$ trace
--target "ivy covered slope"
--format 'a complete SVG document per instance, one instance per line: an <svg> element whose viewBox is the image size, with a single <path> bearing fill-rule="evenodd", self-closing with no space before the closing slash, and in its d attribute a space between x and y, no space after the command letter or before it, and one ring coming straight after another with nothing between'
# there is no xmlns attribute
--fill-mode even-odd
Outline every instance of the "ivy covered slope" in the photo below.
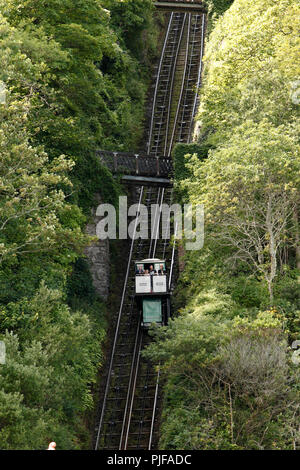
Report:
<svg viewBox="0 0 300 470"><path fill-rule="evenodd" d="M204 84L202 90L198 140L183 166L183 148L179 147L174 152L177 193L183 202L205 205L205 240L203 249L198 252L186 252L185 267L178 285L176 303L179 315L166 330L160 329L155 334L157 341L150 346L147 354L156 361L161 361L167 379L160 444L162 448L189 449L300 449L299 420L300 397L299 382L300 365L293 362L292 342L300 339L299 244L299 200L300 156L299 137L300 85L299 40L300 12L297 0L235 0L233 4L217 22L206 46Z"/></svg>
<svg viewBox="0 0 300 470"><path fill-rule="evenodd" d="M209 21L217 18L221 15L230 7L234 0L203 0L203 2L206 7L208 15ZM209 26L209 31L210 29L210 24Z"/></svg>
<svg viewBox="0 0 300 470"><path fill-rule="evenodd" d="M95 156L95 149L100 148L127 150L134 148L141 134L143 106L148 77L148 68L155 44L155 29L152 22L152 2L148 0L78 0L34 1L0 0L0 79L6 87L6 103L0 105L0 336L6 345L6 364L0 366L0 449L45 449L50 440L55 440L59 449L81 448L87 446L90 438L86 416L93 406L91 391L101 360L101 343L105 333L104 306L93 290L91 277L82 256L83 249L90 241L84 234L84 227L97 190L105 202L113 202L118 193L118 188L109 172L101 167Z"/></svg>

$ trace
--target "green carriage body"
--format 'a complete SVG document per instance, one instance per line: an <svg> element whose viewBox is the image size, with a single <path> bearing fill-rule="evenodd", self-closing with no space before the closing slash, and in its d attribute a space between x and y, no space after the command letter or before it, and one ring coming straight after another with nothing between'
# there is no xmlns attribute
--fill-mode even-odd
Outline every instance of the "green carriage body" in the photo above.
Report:
<svg viewBox="0 0 300 470"><path fill-rule="evenodd" d="M154 323L162 325L163 321L162 316L162 302L160 298L144 298L143 301L142 306L143 318L142 322L143 326L147 327Z"/></svg>

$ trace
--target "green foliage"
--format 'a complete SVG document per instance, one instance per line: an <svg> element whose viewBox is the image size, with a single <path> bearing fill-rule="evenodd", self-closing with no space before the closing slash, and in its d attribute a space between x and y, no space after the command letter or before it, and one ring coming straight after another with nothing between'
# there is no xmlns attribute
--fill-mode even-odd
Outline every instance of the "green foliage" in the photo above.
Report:
<svg viewBox="0 0 300 470"><path fill-rule="evenodd" d="M0 191L1 195L0 204L0 262L24 253L48 250L48 252L59 249L63 251L65 247L80 247L87 239L82 235L78 221L81 215L78 209L77 218L73 216L74 222L72 228L62 224L58 215L73 209L66 202L66 194L57 186L66 187L72 185L65 175L72 167L72 163L63 156L58 157L49 163L47 154L40 148L33 148L24 134L24 122L26 122L29 103L20 104L9 100L6 106L0 108L0 120L1 124L0 145L1 156L0 167Z"/></svg>
<svg viewBox="0 0 300 470"><path fill-rule="evenodd" d="M288 250L289 264L294 267L299 264L297 206L299 202L299 175L300 163L298 134L299 124L299 106L295 105L292 94L291 82L300 74L299 61L295 56L299 46L297 2L290 0L278 3L271 0L261 0L254 4L246 0L236 0L232 6L216 24L206 49L205 61L205 77L199 114L200 126L199 142L211 149L208 158L202 163L195 157L190 156L185 180L181 181L181 191L189 196L187 201L205 204L206 230L206 245L211 247L209 252L216 251L231 273L254 276L254 283L263 277L268 287L270 299L273 303L273 283L280 282L280 275L288 275L283 265L284 253ZM256 302L245 300L244 305L259 304L258 297Z"/></svg>
<svg viewBox="0 0 300 470"><path fill-rule="evenodd" d="M205 158L199 158L199 152L179 147L175 149L175 183L181 201L205 206L205 241L203 250L184 253L185 268L178 281L175 304L179 313L167 329L153 331L155 342L149 346L146 355L160 365L166 377L165 396L160 445L162 449L275 449L296 449L300 448L299 422L299 367L292 363L288 342L299 339L299 225L298 220L300 163L299 144L299 106L294 98L300 73L299 60L299 2L292 0L277 1L273 0L236 0L232 2L210 2L210 27L214 26L205 51L205 70L199 114L198 136L200 148L206 150Z"/></svg>
<svg viewBox="0 0 300 470"><path fill-rule="evenodd" d="M261 0L254 2L247 0L236 0L230 9L218 20L205 51L205 76L199 116L202 137L210 134L209 141L215 145L232 135L234 128L249 119L258 122L266 118L275 126L294 123L299 117L299 106L295 105L291 97L292 90L291 83L299 78L300 70L299 57L297 52L299 48L299 5L295 0L286 0L279 2L272 0Z"/></svg>
<svg viewBox="0 0 300 470"><path fill-rule="evenodd" d="M76 298L89 300L93 300L95 296L95 290L93 286L92 277L87 263L84 258L78 258L74 264L72 274L69 276L67 290L69 299Z"/></svg>
<svg viewBox="0 0 300 470"><path fill-rule="evenodd" d="M82 0L27 1L0 0L0 81L5 84L7 100L0 108L0 335L4 337L7 348L7 364L0 369L0 440L2 449L43 449L54 438L60 448L70 449L88 446L87 412L91 412L93 403L91 392L101 360L101 346L106 328L104 317L105 306L93 290L91 276L83 259L83 249L90 240L82 230L93 207L100 200L115 205L121 190L118 182L106 168L102 166L96 153L96 149L131 150L137 147L142 131L143 108L149 77L149 61L155 53L156 33L152 16L153 6L150 0L123 3L118 1Z"/></svg>
<svg viewBox="0 0 300 470"><path fill-rule="evenodd" d="M191 172L186 165L186 160L185 155L196 155L199 160L202 160L207 157L208 151L205 147L203 147L199 144L191 144L177 143L174 147L172 154L174 169L174 179L175 181L177 198L180 200L184 200L185 191L181 192L180 188L178 183L182 180L186 179L191 176Z"/></svg>
<svg viewBox="0 0 300 470"><path fill-rule="evenodd" d="M208 5L208 9L216 16L220 16L221 15L231 6L234 1L235 0L204 0L204 3Z"/></svg>
<svg viewBox="0 0 300 470"><path fill-rule="evenodd" d="M35 142L44 146L51 159L63 153L76 162L72 178L74 185L73 199L86 210L93 204L95 192L109 186L112 197L117 190L108 172L103 170L95 154L97 148L130 150L136 146L142 131L143 107L148 80L146 65L140 64L135 55L135 47L142 52L147 50L148 42L144 36L141 44L136 44L127 47L123 39L123 34L115 25L121 20L122 31L132 31L139 24L137 38L141 38L148 27L150 37L155 35L152 20L152 1L142 1L138 9L134 7L130 16L117 9L120 2L113 2L104 9L97 0L73 3L62 0L49 4L42 1L38 6L34 0L22 4L13 0L1 6L7 20L2 19L2 30L0 34L2 41L2 63L6 62L9 54L10 70L4 65L0 77L14 93L29 96L33 105L29 114L29 129ZM108 193L104 190L103 199Z"/></svg>
<svg viewBox="0 0 300 470"><path fill-rule="evenodd" d="M103 6L111 11L112 26L117 32L119 37L123 39L125 46L133 52L135 56L144 62L149 63L149 60L154 51L155 43L155 37L156 29L153 20L153 16L154 6L152 0L103 0Z"/></svg>
<svg viewBox="0 0 300 470"><path fill-rule="evenodd" d="M93 333L94 325L84 313L78 311L73 314L63 302L60 291L49 290L43 284L34 297L7 306L1 313L1 328L13 329L15 334L7 333L1 338L6 342L7 360L0 370L1 393L3 397L0 404L1 446L5 449L44 449L48 440L52 440L54 435L60 449L77 448L75 437L83 425L80 418L83 412L92 406L92 399L87 385L94 381L95 374L101 359L99 344L102 338L99 333Z"/></svg>
<svg viewBox="0 0 300 470"><path fill-rule="evenodd" d="M51 288L61 289L63 291L65 287L67 274L71 260L66 251L65 256L70 261L65 264L63 259L60 258L57 252L54 257L50 256L46 253L27 254L17 257L8 263L3 262L0 271L0 280L1 284L0 301L4 306L8 303L17 301L24 297L32 297L39 287L41 279L47 279L47 285Z"/></svg>
<svg viewBox="0 0 300 470"><path fill-rule="evenodd" d="M291 449L299 444L300 437L297 428L299 391L296 385L299 378L299 369L290 366L286 346L286 338L281 334L282 322L272 311L260 313L252 319L246 317L229 320L227 311L232 310L232 304L228 298L209 292L205 303L200 304L194 299L192 305L188 305L180 317L170 322L169 327L163 330L159 329L153 331L156 341L149 345L145 355L156 362L160 362L162 371L167 377L160 448L165 449L233 450L238 449ZM193 303L197 303L196 310Z"/></svg>
<svg viewBox="0 0 300 470"><path fill-rule="evenodd" d="M209 36L214 27L215 24L218 18L224 14L230 7L234 2L234 0L203 0L203 2L207 9L207 23L206 32L207 36Z"/></svg>
<svg viewBox="0 0 300 470"><path fill-rule="evenodd" d="M247 121L235 130L235 134L216 150L211 152L209 158L203 163L193 156L188 166L194 177L184 181L183 186L189 192L189 201L195 204L203 203L206 210L206 224L211 243L224 245L232 248L231 258L248 264L255 271L262 275L268 286L272 302L272 283L277 274L277 261L280 249L284 247L287 240L287 231L293 224L293 215L298 206L300 183L300 148L298 142L298 137L293 128L282 126L275 128L268 121L264 120L257 124ZM294 246L298 243L291 232L289 239Z"/></svg>

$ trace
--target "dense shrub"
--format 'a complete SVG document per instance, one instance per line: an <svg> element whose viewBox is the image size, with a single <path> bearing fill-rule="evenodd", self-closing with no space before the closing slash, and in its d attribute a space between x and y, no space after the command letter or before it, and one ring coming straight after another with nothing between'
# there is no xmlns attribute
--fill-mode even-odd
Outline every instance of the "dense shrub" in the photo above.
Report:
<svg viewBox="0 0 300 470"><path fill-rule="evenodd" d="M231 320L228 314L233 307L229 300L218 295L210 293L205 303L189 305L180 317L170 322L169 328L154 330L156 342L147 347L146 356L161 365L162 371L166 376L164 407L161 434L160 448L164 449L233 450L292 449L299 446L300 438L297 422L299 415L299 369L290 362L285 335L281 331L281 322L273 312L262 312L250 319L237 317Z"/></svg>
<svg viewBox="0 0 300 470"><path fill-rule="evenodd" d="M1 449L42 449L55 437L59 447L66 449L78 447L76 436L84 431L83 414L94 405L88 386L95 381L96 372L101 362L101 351L99 347L103 334L98 324L81 311L73 312L64 304L60 291L50 290L43 284L32 299L23 299L16 303L12 303L1 309L0 316L0 329L7 332L0 337L6 343L6 364L1 366L0 375L1 393L2 397L0 405Z"/></svg>

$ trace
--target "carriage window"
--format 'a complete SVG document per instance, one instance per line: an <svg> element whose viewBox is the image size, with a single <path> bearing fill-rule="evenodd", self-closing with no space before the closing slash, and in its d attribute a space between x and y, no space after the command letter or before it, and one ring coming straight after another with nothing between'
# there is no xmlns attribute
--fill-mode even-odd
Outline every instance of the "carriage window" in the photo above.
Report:
<svg viewBox="0 0 300 470"><path fill-rule="evenodd" d="M135 268L136 275L159 274L166 274L165 266L165 262L159 263L155 262L157 263L136 263Z"/></svg>
<svg viewBox="0 0 300 470"><path fill-rule="evenodd" d="M145 274L155 273L154 272L154 264L150 263L146 263L144 264L144 268Z"/></svg>
<svg viewBox="0 0 300 470"><path fill-rule="evenodd" d="M158 274L165 274L165 263L155 263L155 272Z"/></svg>
<svg viewBox="0 0 300 470"><path fill-rule="evenodd" d="M142 274L140 275L144 274L144 265L142 264L137 264L136 267L136 274Z"/></svg>

